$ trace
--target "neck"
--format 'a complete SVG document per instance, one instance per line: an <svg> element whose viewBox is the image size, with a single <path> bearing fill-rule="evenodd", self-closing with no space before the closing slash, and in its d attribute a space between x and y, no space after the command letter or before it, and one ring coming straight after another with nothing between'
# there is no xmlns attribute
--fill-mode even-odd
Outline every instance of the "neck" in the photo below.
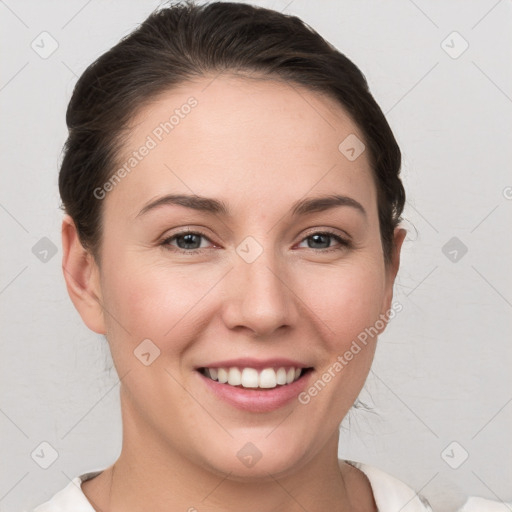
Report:
<svg viewBox="0 0 512 512"><path fill-rule="evenodd" d="M232 481L228 475L222 477L211 473L186 461L182 464L178 459L161 461L151 460L138 456L135 461L123 453L112 468L110 483L110 502L104 512L121 510L129 512L181 510L192 512L207 510L211 512L227 512L243 510L247 512L259 512L263 510L279 510L283 512L318 512L328 510L352 510L343 478L338 463L327 468L315 461L303 468L301 472L280 479L271 477L253 482Z"/></svg>
<svg viewBox="0 0 512 512"><path fill-rule="evenodd" d="M335 431L320 452L296 469L291 470L283 477L270 475L256 479L235 479L229 476L214 472L172 447L159 436L154 434L143 421L134 421L134 416L126 417L126 406L122 402L123 418L123 444L120 456L114 465L104 471L98 478L97 486L84 484L82 489L98 512L139 512L150 510L154 512L166 512L171 509L192 512L204 511L215 512L278 510L285 512L318 512L328 510L356 510L354 504L348 495L347 484L353 482L352 471L349 479L345 478L348 472L341 467L337 457L339 432Z"/></svg>

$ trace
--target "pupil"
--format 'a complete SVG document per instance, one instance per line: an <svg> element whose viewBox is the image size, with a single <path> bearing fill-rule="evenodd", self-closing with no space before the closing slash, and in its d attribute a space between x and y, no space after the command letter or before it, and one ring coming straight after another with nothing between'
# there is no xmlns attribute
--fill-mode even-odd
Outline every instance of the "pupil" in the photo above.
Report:
<svg viewBox="0 0 512 512"><path fill-rule="evenodd" d="M329 245L328 241L329 235L319 234L316 235L313 235L309 238L313 239L313 247L312 247L310 243L310 248L315 248L319 248L316 244L320 243L321 246L323 242L321 240L319 243L319 239L323 238L324 240L327 239L327 245L323 244L327 247L329 247Z"/></svg>
<svg viewBox="0 0 512 512"><path fill-rule="evenodd" d="M190 249L199 248L200 244L196 243L199 239L198 235L194 234L185 234L187 235L183 235L177 239L178 246L183 249ZM184 240L184 244L180 244L180 240ZM197 239L195 245L194 242L194 237ZM192 246L194 247L190 247L190 244L194 245Z"/></svg>

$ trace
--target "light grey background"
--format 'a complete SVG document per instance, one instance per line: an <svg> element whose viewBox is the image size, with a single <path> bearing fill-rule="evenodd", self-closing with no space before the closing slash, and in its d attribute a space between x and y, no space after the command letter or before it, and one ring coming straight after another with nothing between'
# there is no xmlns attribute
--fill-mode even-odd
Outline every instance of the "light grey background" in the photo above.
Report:
<svg viewBox="0 0 512 512"><path fill-rule="evenodd" d="M441 510L447 510L470 493L496 500L512 500L512 392L511 379L512 237L510 232L512 213L512 70L512 7L510 1L332 1L275 0L256 3L300 16L363 69L375 97L388 118L404 154L403 177L408 196L405 218L409 234L405 243L395 297L404 307L380 340L375 362L362 398L374 411L352 410L341 429L340 457L363 461L390 472L424 494ZM117 379L104 338L87 330L69 300L61 273L60 219L57 179L61 148L66 138L65 111L74 83L86 66L139 24L158 5L158 1L0 1L1 74L0 78L1 146L0 220L2 229L0 295L2 333L0 419L1 437L0 511L23 511L46 500L81 472L110 465L118 455L122 443ZM59 455L48 469L41 468L30 456L46 440ZM31 49L32 40L41 47L42 31L47 31L58 43L58 49L46 59ZM54 257L35 244L45 236L58 248ZM442 247L455 236L455 246ZM466 40L470 47L459 56Z"/></svg>

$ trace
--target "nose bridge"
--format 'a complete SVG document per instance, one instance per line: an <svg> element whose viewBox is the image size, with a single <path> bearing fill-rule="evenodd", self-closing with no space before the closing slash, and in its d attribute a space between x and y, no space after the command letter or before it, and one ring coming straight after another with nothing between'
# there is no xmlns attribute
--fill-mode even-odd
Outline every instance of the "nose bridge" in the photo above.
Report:
<svg viewBox="0 0 512 512"><path fill-rule="evenodd" d="M292 325L296 318L293 294L290 289L283 263L280 259L278 252L271 247L271 238L266 237L266 243L257 241L254 237L247 237L237 246L233 269L229 274L229 285L228 302L225 306L225 321L231 328L242 326L246 327L260 335L270 334L275 330L283 326Z"/></svg>

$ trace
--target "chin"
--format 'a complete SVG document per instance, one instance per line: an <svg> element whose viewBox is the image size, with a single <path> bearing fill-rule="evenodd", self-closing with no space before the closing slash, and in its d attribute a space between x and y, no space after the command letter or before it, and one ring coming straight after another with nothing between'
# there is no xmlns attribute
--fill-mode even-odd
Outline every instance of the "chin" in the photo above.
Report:
<svg viewBox="0 0 512 512"><path fill-rule="evenodd" d="M295 438L294 443L289 441L294 438L287 435L288 442L283 442L283 436L276 436L273 440L267 428L263 434L248 436L237 436L227 439L222 443L217 443L213 439L210 444L199 456L203 467L224 477L229 474L230 479L240 481L259 479L263 481L285 476L296 470L307 455L304 444L300 442L299 438Z"/></svg>

